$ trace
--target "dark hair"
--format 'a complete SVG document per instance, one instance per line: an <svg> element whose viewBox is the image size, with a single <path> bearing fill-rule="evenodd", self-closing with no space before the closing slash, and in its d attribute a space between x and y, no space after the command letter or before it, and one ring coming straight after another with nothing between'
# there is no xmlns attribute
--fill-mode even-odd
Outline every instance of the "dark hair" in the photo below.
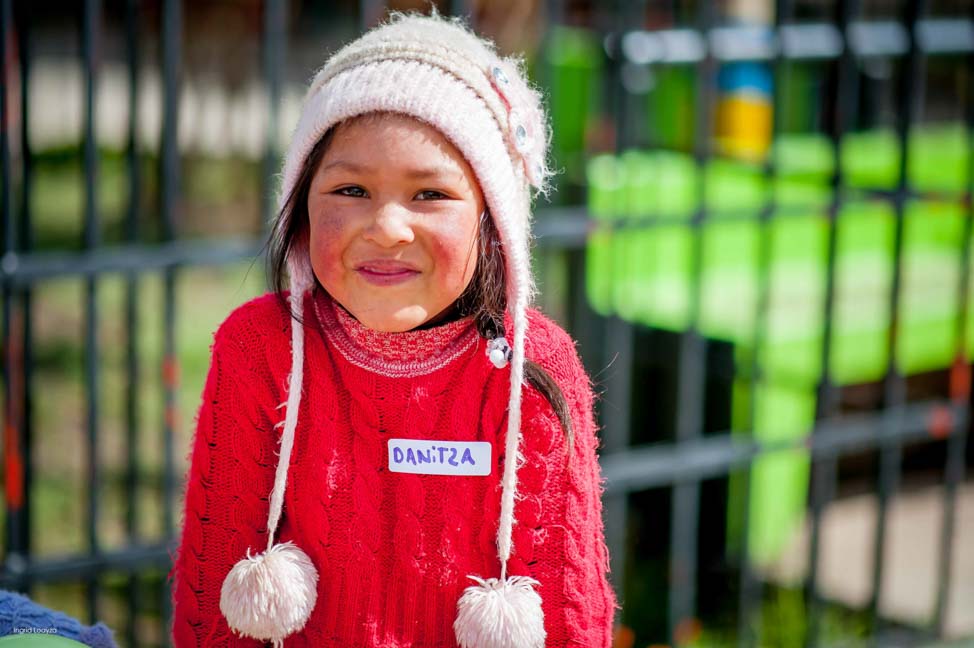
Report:
<svg viewBox="0 0 974 648"><path fill-rule="evenodd" d="M467 287L452 306L452 319L473 315L479 335L488 340L505 335L504 314L507 305L505 267L501 239L492 218L486 211L480 221L478 237L479 247L475 272ZM284 293L287 288L287 260L295 246L309 239L308 197L312 180L337 130L333 127L324 134L307 155L294 186L277 217L268 242L270 250L267 256L267 271L271 286L283 308L290 311ZM559 420L571 449L574 435L569 409L561 389L552 377L536 362L525 357L524 364L525 380L547 398Z"/></svg>

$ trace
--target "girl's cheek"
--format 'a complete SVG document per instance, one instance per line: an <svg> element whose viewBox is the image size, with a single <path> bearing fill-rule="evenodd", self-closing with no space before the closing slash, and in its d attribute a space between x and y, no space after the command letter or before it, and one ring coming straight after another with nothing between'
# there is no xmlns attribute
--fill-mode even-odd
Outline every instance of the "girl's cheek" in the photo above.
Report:
<svg viewBox="0 0 974 648"><path fill-rule="evenodd" d="M321 237L336 237L342 235L344 227L342 223L348 223L349 219L341 214L341 210L331 207L326 203L320 202L309 206L309 214L313 224L313 229L319 231Z"/></svg>
<svg viewBox="0 0 974 648"><path fill-rule="evenodd" d="M477 248L475 238L475 228L471 226L464 226L459 218L457 223L444 229L434 239L432 249L437 261L443 269L447 271L451 279L459 282L468 274L472 274L476 261L475 255Z"/></svg>
<svg viewBox="0 0 974 648"><path fill-rule="evenodd" d="M336 210L319 207L316 211L310 212L311 226L310 247L317 271L331 274L339 271L343 264L343 255L348 235L347 219L343 219L341 215Z"/></svg>

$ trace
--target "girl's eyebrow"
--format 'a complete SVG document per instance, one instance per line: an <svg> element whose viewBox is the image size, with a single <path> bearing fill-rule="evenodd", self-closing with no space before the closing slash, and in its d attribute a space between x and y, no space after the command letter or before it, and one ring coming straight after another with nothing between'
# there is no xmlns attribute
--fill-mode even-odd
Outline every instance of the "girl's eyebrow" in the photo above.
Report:
<svg viewBox="0 0 974 648"><path fill-rule="evenodd" d="M345 160L339 159L324 165L321 169L322 173L332 169L343 169L355 173L366 173L372 170L370 167L359 165Z"/></svg>
<svg viewBox="0 0 974 648"><path fill-rule="evenodd" d="M418 179L441 178L448 177L453 174L459 173L459 169L451 169L445 166L439 165L440 166L411 168L404 171L404 175L412 179ZM355 163L347 160L338 159L323 166L321 172L326 172L332 169L341 169L354 173L365 174L374 173L376 170L372 167Z"/></svg>
<svg viewBox="0 0 974 648"><path fill-rule="evenodd" d="M443 166L435 166L433 167L415 168L407 170L405 173L408 177L415 179L442 178L448 177L452 174L463 174L457 169L453 169Z"/></svg>

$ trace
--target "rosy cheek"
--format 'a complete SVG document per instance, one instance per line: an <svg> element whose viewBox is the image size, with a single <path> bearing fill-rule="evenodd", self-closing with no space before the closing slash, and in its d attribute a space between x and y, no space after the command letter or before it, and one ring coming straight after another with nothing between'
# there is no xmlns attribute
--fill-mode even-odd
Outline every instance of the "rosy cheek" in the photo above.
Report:
<svg viewBox="0 0 974 648"><path fill-rule="evenodd" d="M440 231L432 246L432 252L440 269L448 272L451 280L458 282L462 281L467 274L472 274L476 264L476 243L474 239L475 232L472 227L458 223L455 225L449 226Z"/></svg>
<svg viewBox="0 0 974 648"><path fill-rule="evenodd" d="M325 209L318 207L311 217L312 221L310 245L312 250L312 256L318 272L334 272L341 268L344 245L343 241L347 234L343 225L343 219L332 210Z"/></svg>
<svg viewBox="0 0 974 648"><path fill-rule="evenodd" d="M338 238L342 233L343 227L343 223L347 223L348 219L343 216L337 209L330 208L327 204L321 203L313 205L309 205L309 211L314 227L313 229L320 233L317 237L324 238Z"/></svg>

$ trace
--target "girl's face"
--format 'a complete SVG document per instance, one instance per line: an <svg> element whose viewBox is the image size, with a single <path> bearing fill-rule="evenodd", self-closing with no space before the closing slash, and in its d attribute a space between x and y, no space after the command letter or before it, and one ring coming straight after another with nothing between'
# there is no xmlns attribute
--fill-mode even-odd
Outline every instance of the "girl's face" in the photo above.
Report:
<svg viewBox="0 0 974 648"><path fill-rule="evenodd" d="M407 116L385 114L340 124L312 180L308 200L310 256L313 270L322 287L365 326L378 331L401 332L423 325L450 308L470 282L476 268L477 233L485 202L470 166L450 142L435 129Z"/></svg>

